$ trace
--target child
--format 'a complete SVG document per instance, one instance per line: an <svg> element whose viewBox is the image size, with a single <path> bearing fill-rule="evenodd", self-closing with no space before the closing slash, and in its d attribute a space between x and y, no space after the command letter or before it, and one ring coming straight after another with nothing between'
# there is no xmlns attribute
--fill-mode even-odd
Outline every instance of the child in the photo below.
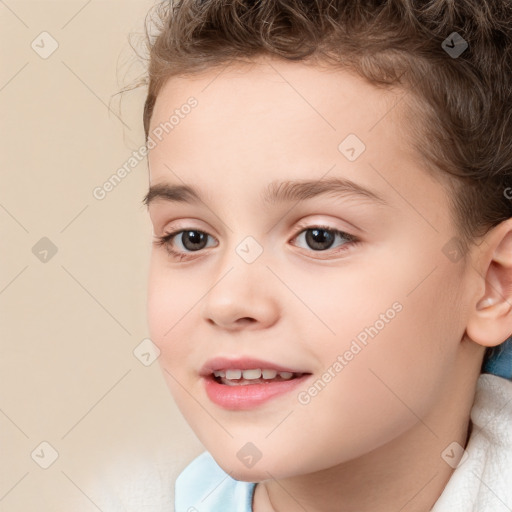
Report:
<svg viewBox="0 0 512 512"><path fill-rule="evenodd" d="M512 358L507 339L512 333L512 3L504 1L394 0L181 0L159 4L159 33L150 38L149 89L144 114L151 187L145 198L154 231L148 294L148 322L152 340L159 347L162 370L176 403L206 450L183 470L175 484L175 512L373 511L436 512L512 510Z"/></svg>

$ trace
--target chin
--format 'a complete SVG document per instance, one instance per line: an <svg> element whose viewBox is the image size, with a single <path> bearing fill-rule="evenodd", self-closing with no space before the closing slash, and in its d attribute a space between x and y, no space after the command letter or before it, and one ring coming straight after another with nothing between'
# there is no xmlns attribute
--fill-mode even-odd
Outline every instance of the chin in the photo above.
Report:
<svg viewBox="0 0 512 512"><path fill-rule="evenodd" d="M225 451L222 455L217 456L215 452L210 452L219 466L235 480L249 482L259 482L275 478L285 478L301 473L301 469L286 461L286 457L279 457L279 460L263 457L255 463L252 467L248 467L235 456L235 458L230 457L226 457Z"/></svg>

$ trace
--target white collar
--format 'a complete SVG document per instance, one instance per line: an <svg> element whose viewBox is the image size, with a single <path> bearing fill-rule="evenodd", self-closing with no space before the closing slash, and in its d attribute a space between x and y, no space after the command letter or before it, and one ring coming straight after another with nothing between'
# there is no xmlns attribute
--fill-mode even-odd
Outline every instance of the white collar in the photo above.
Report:
<svg viewBox="0 0 512 512"><path fill-rule="evenodd" d="M466 448L467 457L462 458L435 504L430 512L512 512L512 381L495 375L483 373L478 378L473 406L471 410L472 430Z"/></svg>

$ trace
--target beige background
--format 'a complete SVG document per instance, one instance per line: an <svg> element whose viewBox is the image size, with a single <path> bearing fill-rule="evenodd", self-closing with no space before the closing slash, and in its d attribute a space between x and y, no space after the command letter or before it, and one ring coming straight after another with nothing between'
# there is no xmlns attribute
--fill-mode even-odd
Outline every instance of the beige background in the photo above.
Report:
<svg viewBox="0 0 512 512"><path fill-rule="evenodd" d="M0 106L1 110L0 165L1 180L0 197L0 511L149 511L172 510L172 483L179 472L203 448L181 416L166 387L157 362L147 367L132 352L149 335L146 320L146 285L152 230L142 199L149 183L145 158L102 200L95 199L92 191L110 178L143 143L142 113L145 88L124 94L121 103L115 93L145 71L129 44L129 38L141 48L145 15L154 2L145 0L80 0L44 1L0 0ZM47 441L59 456L46 470L39 466L52 462L52 449L40 443ZM58 248L56 254L45 253L45 237ZM59 44L55 52L47 56L52 44ZM133 495L140 491L143 500L137 502Z"/></svg>

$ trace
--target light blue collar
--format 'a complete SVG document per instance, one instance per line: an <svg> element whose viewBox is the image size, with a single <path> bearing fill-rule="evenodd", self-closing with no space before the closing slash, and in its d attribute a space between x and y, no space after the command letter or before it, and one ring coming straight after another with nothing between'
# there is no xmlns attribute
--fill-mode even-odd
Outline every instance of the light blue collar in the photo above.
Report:
<svg viewBox="0 0 512 512"><path fill-rule="evenodd" d="M230 476L218 465L209 452L205 451L198 456L180 473L175 482L175 512L252 512L252 505L253 495L255 491L256 483L235 480Z"/></svg>
<svg viewBox="0 0 512 512"><path fill-rule="evenodd" d="M490 373L506 379L512 380L512 336L494 348L488 356L484 360L482 367L482 373Z"/></svg>

